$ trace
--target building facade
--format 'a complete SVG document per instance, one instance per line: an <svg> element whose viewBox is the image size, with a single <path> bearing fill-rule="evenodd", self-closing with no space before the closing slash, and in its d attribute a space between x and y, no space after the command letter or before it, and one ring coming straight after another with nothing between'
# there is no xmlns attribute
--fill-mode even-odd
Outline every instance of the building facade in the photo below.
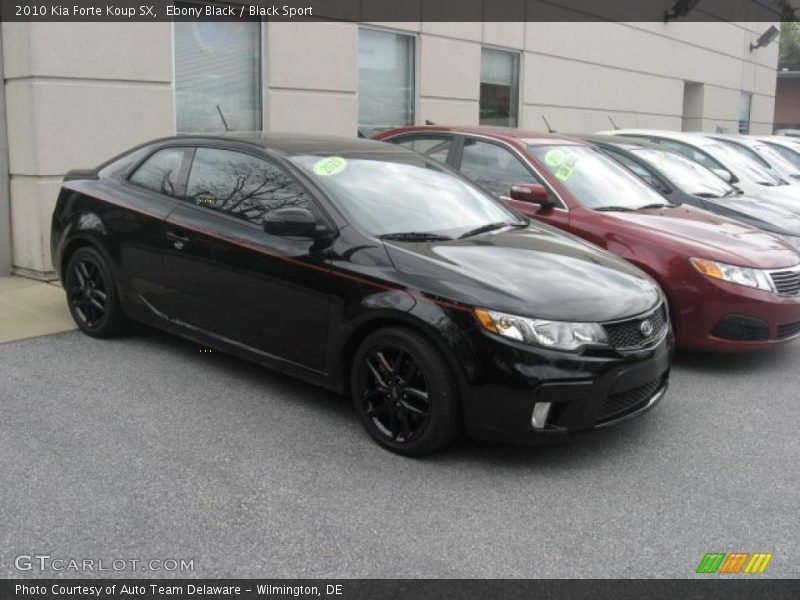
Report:
<svg viewBox="0 0 800 600"><path fill-rule="evenodd" d="M2 23L2 44L5 98L8 206L0 199L0 243L10 245L11 267L19 274L40 278L52 277L49 247L49 221L62 177L69 169L93 166L138 142L175 133L242 131L286 131L368 136L380 128L406 124L493 124L543 130L576 133L609 129L613 126L763 133L772 132L776 81L777 43L751 52L750 44L773 23L704 23L673 21L666 23L591 23L419 22L361 23L331 22L173 23Z"/></svg>

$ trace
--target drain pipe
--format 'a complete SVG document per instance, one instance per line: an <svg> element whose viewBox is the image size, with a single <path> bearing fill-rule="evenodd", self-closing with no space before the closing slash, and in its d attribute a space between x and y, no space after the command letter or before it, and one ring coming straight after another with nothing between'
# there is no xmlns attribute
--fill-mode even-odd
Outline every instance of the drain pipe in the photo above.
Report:
<svg viewBox="0 0 800 600"><path fill-rule="evenodd" d="M2 29L0 29L0 276L9 275L12 269L10 188L9 177L9 153L8 149L5 82L2 43Z"/></svg>

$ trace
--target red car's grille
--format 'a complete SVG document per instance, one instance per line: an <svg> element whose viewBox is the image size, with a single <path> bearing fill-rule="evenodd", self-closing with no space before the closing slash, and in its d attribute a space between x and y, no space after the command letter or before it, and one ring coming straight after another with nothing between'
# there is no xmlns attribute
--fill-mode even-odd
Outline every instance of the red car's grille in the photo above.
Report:
<svg viewBox="0 0 800 600"><path fill-rule="evenodd" d="M779 295L786 296L795 296L800 295L800 268L790 270L774 271L770 273L772 280Z"/></svg>
<svg viewBox="0 0 800 600"><path fill-rule="evenodd" d="M650 344L661 337L668 324L665 305L663 304L649 314L628 320L604 325L611 346L619 350L627 350L641 348ZM651 329L643 327L644 321L649 321Z"/></svg>

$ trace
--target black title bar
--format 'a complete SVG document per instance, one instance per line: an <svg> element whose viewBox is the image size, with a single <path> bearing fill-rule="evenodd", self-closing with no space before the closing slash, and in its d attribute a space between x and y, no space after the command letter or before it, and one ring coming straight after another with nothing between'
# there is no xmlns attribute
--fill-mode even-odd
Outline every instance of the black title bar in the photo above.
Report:
<svg viewBox="0 0 800 600"><path fill-rule="evenodd" d="M800 583L796 580L773 580L747 577L729 578L699 578L686 580L403 580L245 580L200 579L190 580L56 579L0 580L0 599L5 600L76 600L82 599L109 600L279 600L319 598L326 600L462 600L545 600L569 599L574 600L678 600L722 599L731 600L796 600L800 595Z"/></svg>
<svg viewBox="0 0 800 600"><path fill-rule="evenodd" d="M213 1L192 0L181 2L170 0L0 0L0 20L25 22L138 21L268 20L275 21L320 20L362 21L491 22L665 21L772 22L793 18L798 2L791 0L471 0L250 0Z"/></svg>

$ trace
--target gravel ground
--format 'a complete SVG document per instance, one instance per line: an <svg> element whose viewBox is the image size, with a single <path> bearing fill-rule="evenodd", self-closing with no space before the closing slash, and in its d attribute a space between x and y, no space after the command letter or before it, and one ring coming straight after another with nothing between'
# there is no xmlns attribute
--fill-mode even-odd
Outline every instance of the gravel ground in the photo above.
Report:
<svg viewBox="0 0 800 600"><path fill-rule="evenodd" d="M692 577L705 552L773 552L766 577L800 578L798 390L800 386L800 343L759 356L678 355L669 396L649 415L618 428L554 446L523 448L460 441L450 450L425 460L405 459L379 449L363 432L346 399L182 340L146 330L113 341L98 341L73 332L0 345L0 577L77 576L81 573L15 569L16 555L46 554L63 559L193 559L193 572L123 571L116 576L265 577Z"/></svg>

